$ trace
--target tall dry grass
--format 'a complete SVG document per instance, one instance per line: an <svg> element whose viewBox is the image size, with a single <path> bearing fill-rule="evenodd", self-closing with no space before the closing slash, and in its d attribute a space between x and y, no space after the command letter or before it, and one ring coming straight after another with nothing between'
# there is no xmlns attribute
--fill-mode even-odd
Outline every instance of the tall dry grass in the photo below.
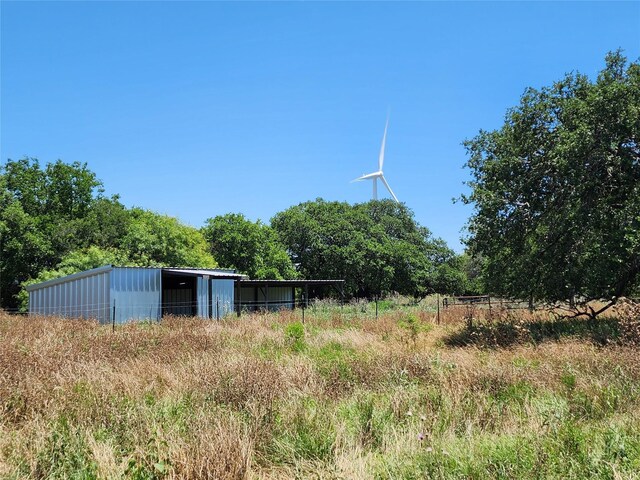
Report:
<svg viewBox="0 0 640 480"><path fill-rule="evenodd" d="M159 324L132 324L112 329L86 321L0 316L0 478L329 478L518 477L538 463L543 476L620 475L631 478L640 461L640 364L636 347L594 341L581 327L556 326L540 332L532 326L547 321L541 313L506 319L482 319L476 331L466 328L464 312L447 311L436 326L435 313L417 308L386 311L377 319L333 308L307 312L304 329L289 327L300 320L300 311L247 316L216 322L179 318L168 319ZM514 341L493 341L511 332ZM496 334L505 322L513 329ZM410 314L417 323L405 322Z"/></svg>

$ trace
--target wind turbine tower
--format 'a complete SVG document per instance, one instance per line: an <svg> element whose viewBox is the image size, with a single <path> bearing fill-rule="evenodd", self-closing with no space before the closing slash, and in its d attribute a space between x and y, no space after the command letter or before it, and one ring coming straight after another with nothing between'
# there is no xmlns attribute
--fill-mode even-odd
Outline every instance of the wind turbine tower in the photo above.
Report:
<svg viewBox="0 0 640 480"><path fill-rule="evenodd" d="M367 180L372 180L373 186L373 200L378 200L377 189L377 180L380 179L395 201L399 203L397 198L391 189L383 174L383 168L385 148L387 132L389 120L387 119L384 132L378 163L378 171L364 175L352 181L352 182Z"/></svg>

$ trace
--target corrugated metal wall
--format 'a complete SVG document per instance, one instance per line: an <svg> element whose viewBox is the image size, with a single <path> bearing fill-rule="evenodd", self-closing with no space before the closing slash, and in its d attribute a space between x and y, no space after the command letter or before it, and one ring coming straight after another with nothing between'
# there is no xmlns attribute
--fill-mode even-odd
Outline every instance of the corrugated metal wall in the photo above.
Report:
<svg viewBox="0 0 640 480"><path fill-rule="evenodd" d="M211 279L212 297L211 296L213 318L222 318L234 312L234 280L226 279Z"/></svg>
<svg viewBox="0 0 640 480"><path fill-rule="evenodd" d="M292 308L293 297L292 288L290 287L268 287L267 297L269 308L269 310L276 311L285 308Z"/></svg>
<svg viewBox="0 0 640 480"><path fill-rule="evenodd" d="M288 286L278 287L267 287L244 286L240 288L241 294L240 298L242 309L253 310L265 309L265 293L266 295L266 305L269 311L276 311L284 308L289 309L293 308L293 304L294 300L292 287Z"/></svg>
<svg viewBox="0 0 640 480"><path fill-rule="evenodd" d="M134 320L159 320L162 315L162 268L102 267L94 271L82 272L71 277L58 280L53 284L36 288L29 292L29 310L31 314L64 316L72 318L94 318L103 323L114 322L114 311L116 324ZM204 318L222 318L234 312L234 280L199 276L196 281L197 315ZM282 287L269 289L269 301L274 309L278 309L283 299L291 299L291 288ZM193 305L191 295L192 289L184 289L190 298L164 298L174 311L177 305L185 305L185 314L191 315Z"/></svg>
<svg viewBox="0 0 640 480"><path fill-rule="evenodd" d="M204 318L209 318L209 279L202 277L197 277L197 316Z"/></svg>
<svg viewBox="0 0 640 480"><path fill-rule="evenodd" d="M48 286L41 287L29 292L29 313L37 315L54 315L73 318L87 318L96 319L102 323L110 322L110 270L103 270L81 278L72 279L66 282Z"/></svg>
<svg viewBox="0 0 640 480"><path fill-rule="evenodd" d="M143 320L148 319L159 320L161 316L161 268L128 268L114 267L111 273L111 306L112 311L115 301L115 323L123 323L130 320Z"/></svg>

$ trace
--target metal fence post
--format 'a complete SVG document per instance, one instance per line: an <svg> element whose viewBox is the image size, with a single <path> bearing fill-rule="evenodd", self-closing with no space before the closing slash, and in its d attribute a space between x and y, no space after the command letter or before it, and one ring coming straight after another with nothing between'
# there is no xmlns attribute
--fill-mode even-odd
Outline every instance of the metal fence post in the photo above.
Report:
<svg viewBox="0 0 640 480"><path fill-rule="evenodd" d="M492 312L491 305L490 296L488 297L488 301L489 317L490 321L492 321Z"/></svg>
<svg viewBox="0 0 640 480"><path fill-rule="evenodd" d="M378 319L378 297L379 296L375 295L375 317L377 321Z"/></svg>

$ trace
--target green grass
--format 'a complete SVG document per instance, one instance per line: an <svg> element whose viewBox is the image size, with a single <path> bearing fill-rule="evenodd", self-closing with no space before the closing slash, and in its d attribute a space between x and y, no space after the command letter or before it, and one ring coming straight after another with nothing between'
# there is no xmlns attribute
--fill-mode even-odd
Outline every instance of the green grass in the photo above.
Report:
<svg viewBox="0 0 640 480"><path fill-rule="evenodd" d="M305 325L291 312L216 322L176 321L111 329L89 324L57 320L24 320L0 316L0 356L7 367L0 379L0 478L119 478L142 479L179 478L295 478L465 479L640 478L640 350L614 342L617 328L610 318L602 323L537 325L534 318L479 324L469 331L461 319L435 324L422 307L391 307L376 321L369 310L361 316L327 305L307 310Z"/></svg>

